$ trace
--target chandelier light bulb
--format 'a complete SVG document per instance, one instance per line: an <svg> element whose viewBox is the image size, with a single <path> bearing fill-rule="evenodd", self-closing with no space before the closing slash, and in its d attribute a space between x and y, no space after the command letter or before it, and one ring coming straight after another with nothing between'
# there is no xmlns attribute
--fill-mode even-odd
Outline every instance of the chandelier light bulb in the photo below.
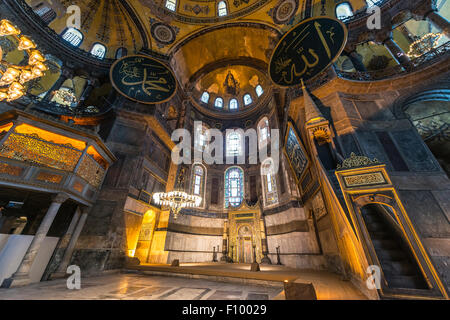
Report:
<svg viewBox="0 0 450 320"><path fill-rule="evenodd" d="M34 78L33 73L33 72L29 70L25 70L21 73L19 82L23 84L33 79Z"/></svg>
<svg viewBox="0 0 450 320"><path fill-rule="evenodd" d="M25 89L23 85L18 82L13 82L10 86L8 92L8 97L7 101L9 102L20 98L21 97L25 94Z"/></svg>
<svg viewBox="0 0 450 320"><path fill-rule="evenodd" d="M44 62L45 60L44 56L37 50L33 50L30 55L29 58L29 63L30 65L34 65L38 62Z"/></svg>
<svg viewBox="0 0 450 320"><path fill-rule="evenodd" d="M0 101L2 101L8 98L8 94L5 92L0 91Z"/></svg>
<svg viewBox="0 0 450 320"><path fill-rule="evenodd" d="M5 72L0 80L0 85L8 85L10 84L18 79L21 73L20 70L13 68L8 68Z"/></svg>
<svg viewBox="0 0 450 320"><path fill-rule="evenodd" d="M33 66L31 73L32 71L33 78L38 78L43 76L44 74L40 68L34 67Z"/></svg>
<svg viewBox="0 0 450 320"><path fill-rule="evenodd" d="M5 19L0 21L0 36L5 36L18 35L22 32L17 28L9 21Z"/></svg>
<svg viewBox="0 0 450 320"><path fill-rule="evenodd" d="M21 36L19 42L18 49L20 50L24 50L35 49L36 47L35 43L28 37L26 36Z"/></svg>

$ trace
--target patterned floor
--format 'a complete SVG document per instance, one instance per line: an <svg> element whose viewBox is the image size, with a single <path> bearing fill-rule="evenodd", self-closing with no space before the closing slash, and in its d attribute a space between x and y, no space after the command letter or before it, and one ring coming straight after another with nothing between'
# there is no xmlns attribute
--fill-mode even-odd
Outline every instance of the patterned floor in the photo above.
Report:
<svg viewBox="0 0 450 320"><path fill-rule="evenodd" d="M35 284L22 288L0 289L0 300L51 300L55 299L72 300L98 299L103 300L265 300L272 299L281 292L283 288L226 283L195 279L185 279L181 278L133 274L117 274L105 275L105 276L82 278L80 290L67 290L66 280L56 280Z"/></svg>

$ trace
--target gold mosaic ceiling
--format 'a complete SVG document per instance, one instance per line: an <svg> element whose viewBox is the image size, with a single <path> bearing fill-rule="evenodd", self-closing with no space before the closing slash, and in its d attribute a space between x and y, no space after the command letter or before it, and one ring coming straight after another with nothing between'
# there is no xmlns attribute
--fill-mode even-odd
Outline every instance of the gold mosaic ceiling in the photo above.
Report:
<svg viewBox="0 0 450 320"><path fill-rule="evenodd" d="M159 54L170 56L170 63L182 87L190 91L194 89L196 95L212 86L221 84L217 78L225 72L227 68L232 71L243 70L242 66L251 67L241 74L236 76L241 78L241 84L248 87L245 91L251 91L250 84L252 78L257 75L262 85L269 84L265 76L272 51L281 35L305 17L305 8L311 6L314 16L325 14L335 16L336 0L326 0L323 5L321 0L227 0L227 15L220 18L218 14L218 0L169 0L176 4L174 12L166 8L166 0L25 0L35 10L46 6L56 12L56 18L48 25L60 35L66 30L68 17L67 8L72 5L80 6L81 22L80 30L84 36L80 48L89 52L95 43L103 43L107 48L106 58L115 58L117 50L122 47L126 48L129 54L134 54L144 48ZM350 0L355 11L365 6L365 0Z"/></svg>
<svg viewBox="0 0 450 320"><path fill-rule="evenodd" d="M218 6L219 0L170 0L176 3L176 11L170 11L165 6L167 0L25 0L34 9L44 6L51 8L56 14L56 18L48 25L60 35L66 28L66 23L70 15L66 13L68 6L75 5L80 6L81 16L81 30L85 38L80 47L88 52L96 42L103 43L107 48L107 58L114 58L116 50L121 47L127 48L129 53L134 53L145 47L158 53L169 54L181 43L195 34L217 25L239 22L250 22L273 28L283 32L289 29L298 21L302 19L307 0L226 0L227 6L227 16L218 17ZM314 15L321 15L324 8L327 15L334 16L335 0L327 0L323 8L320 0L311 0ZM355 11L365 5L365 0L350 0Z"/></svg>

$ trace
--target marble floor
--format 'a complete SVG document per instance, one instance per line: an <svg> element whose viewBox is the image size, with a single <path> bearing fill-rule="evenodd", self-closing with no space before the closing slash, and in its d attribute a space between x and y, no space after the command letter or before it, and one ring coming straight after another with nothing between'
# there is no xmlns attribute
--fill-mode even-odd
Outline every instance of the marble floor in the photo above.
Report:
<svg viewBox="0 0 450 320"><path fill-rule="evenodd" d="M282 288L264 286L235 284L197 279L187 279L172 277L145 275L132 273L117 273L102 276L81 278L81 290L69 290L64 279L43 282L20 288L0 289L0 300L266 300L273 299L282 292Z"/></svg>

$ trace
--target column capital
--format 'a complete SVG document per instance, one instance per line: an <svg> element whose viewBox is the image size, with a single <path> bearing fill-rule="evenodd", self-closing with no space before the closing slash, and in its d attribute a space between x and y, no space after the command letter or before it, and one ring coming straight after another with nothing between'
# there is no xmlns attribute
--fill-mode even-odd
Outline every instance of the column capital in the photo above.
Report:
<svg viewBox="0 0 450 320"><path fill-rule="evenodd" d="M65 202L69 197L67 194L63 193L61 193L54 195L52 198L52 202L56 203L60 203L61 204Z"/></svg>

